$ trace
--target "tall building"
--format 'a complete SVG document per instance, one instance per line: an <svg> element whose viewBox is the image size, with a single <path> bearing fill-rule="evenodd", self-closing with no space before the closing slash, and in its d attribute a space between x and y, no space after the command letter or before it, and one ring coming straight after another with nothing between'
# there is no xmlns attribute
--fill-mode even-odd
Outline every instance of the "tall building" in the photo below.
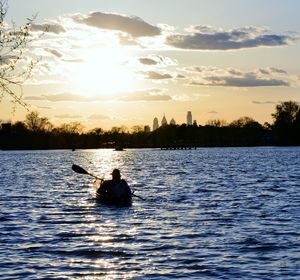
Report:
<svg viewBox="0 0 300 280"><path fill-rule="evenodd" d="M164 126L168 124L166 119L165 115L164 115L161 122L161 126Z"/></svg>
<svg viewBox="0 0 300 280"><path fill-rule="evenodd" d="M173 117L170 122L171 125L176 125L176 122Z"/></svg>
<svg viewBox="0 0 300 280"><path fill-rule="evenodd" d="M156 116L153 121L153 131L159 128L159 124L158 119Z"/></svg>
<svg viewBox="0 0 300 280"><path fill-rule="evenodd" d="M193 123L192 119L192 115L191 111L188 111L187 114L187 125L192 125L192 121Z"/></svg>

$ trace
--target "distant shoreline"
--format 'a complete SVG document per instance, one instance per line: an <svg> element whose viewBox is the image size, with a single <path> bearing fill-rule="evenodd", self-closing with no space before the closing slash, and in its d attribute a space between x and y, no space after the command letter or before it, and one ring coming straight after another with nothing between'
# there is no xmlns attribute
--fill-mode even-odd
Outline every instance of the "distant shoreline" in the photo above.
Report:
<svg viewBox="0 0 300 280"><path fill-rule="evenodd" d="M152 131L148 129L136 129L130 132L121 127L116 127L108 131L103 131L100 127L87 132L82 132L80 123L72 123L56 128L49 121L39 117L37 112L29 113L27 117L32 121L2 124L0 128L0 149L12 150L27 149L90 149L109 148L119 150L133 148L160 148L168 150L183 150L201 147L247 147L270 146L300 146L300 106L296 103L292 101L287 101L276 106L276 112L273 116L275 120L273 125L266 123L263 125L248 117L243 117L227 125L218 120L212 121L204 126L196 124L196 122L191 125L184 124L180 125L170 124L165 124Z"/></svg>
<svg viewBox="0 0 300 280"><path fill-rule="evenodd" d="M227 148L285 148L283 147L289 148L296 147L294 148L300 147L300 145L259 145L253 146L248 145L250 146L201 146L194 148L177 148L153 147L127 147L122 151L131 150L149 150L154 149L152 150L171 151L191 151L201 149L212 148L220 148L218 149ZM67 151L74 152L84 150L111 150L116 152L120 152L119 151L114 149L115 148L102 147L98 147L100 148L79 148L74 150L71 148L49 148L45 149L37 148L31 148L9 149L0 149L0 151L56 151L54 150L61 151Z"/></svg>

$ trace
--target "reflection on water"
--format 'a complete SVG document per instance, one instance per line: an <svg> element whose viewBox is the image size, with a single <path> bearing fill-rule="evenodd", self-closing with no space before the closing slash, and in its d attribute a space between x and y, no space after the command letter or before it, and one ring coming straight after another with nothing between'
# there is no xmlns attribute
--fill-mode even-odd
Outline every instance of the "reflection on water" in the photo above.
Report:
<svg viewBox="0 0 300 280"><path fill-rule="evenodd" d="M185 151L131 150L120 152L111 150L37 151L0 152L0 207L0 248L1 274L3 279L77 279L171 279L176 277L186 279L300 279L300 253L299 247L300 231L300 197L298 189L300 184L300 148L227 148L223 149L202 149ZM100 177L109 178L112 168L119 168L125 178L138 195L148 200L134 199L133 206L120 208L100 205L94 200L93 178L72 172L71 166L74 162Z"/></svg>

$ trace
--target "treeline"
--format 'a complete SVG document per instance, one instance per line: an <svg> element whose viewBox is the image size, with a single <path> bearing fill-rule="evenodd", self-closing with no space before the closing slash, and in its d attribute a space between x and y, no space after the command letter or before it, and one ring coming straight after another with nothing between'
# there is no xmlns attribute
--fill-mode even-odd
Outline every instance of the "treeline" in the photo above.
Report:
<svg viewBox="0 0 300 280"><path fill-rule="evenodd" d="M87 132L83 132L83 127L79 122L74 122L56 127L46 118L41 118L37 112L32 112L27 115L24 122L18 122L11 124L2 124L0 132L0 149L68 149L101 148L113 148L117 147L130 148L144 148L148 147L169 148L200 147L209 147L254 146L277 145L300 145L300 106L295 102L290 101L281 103L276 106L275 111L272 115L274 122L271 124L266 123L262 125L253 119L248 117L243 117L228 124L224 121L220 120L211 120L205 126L195 124L188 126L186 124L178 125L169 125L163 126L152 132L144 131L142 127L135 126L131 133L124 127L114 127L108 131L98 128L93 129Z"/></svg>

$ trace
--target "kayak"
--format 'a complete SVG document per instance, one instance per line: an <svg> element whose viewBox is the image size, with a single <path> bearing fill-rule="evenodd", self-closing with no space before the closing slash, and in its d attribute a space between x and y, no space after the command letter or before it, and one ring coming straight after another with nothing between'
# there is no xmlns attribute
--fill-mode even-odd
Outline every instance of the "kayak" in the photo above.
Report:
<svg viewBox="0 0 300 280"><path fill-rule="evenodd" d="M96 200L102 204L108 205L123 206L130 206L132 203L132 196L131 194L127 195L123 195L119 197L113 196L106 193L99 193L97 190L96 195ZM94 183L94 187L98 190L102 182L103 181L97 180ZM104 181L104 184L109 184L109 181Z"/></svg>
<svg viewBox="0 0 300 280"><path fill-rule="evenodd" d="M124 206L128 206L132 205L132 198L131 196L127 196L120 199L113 199L107 196L103 195L101 195L97 194L96 197L97 202L101 202L99 203L107 205Z"/></svg>

